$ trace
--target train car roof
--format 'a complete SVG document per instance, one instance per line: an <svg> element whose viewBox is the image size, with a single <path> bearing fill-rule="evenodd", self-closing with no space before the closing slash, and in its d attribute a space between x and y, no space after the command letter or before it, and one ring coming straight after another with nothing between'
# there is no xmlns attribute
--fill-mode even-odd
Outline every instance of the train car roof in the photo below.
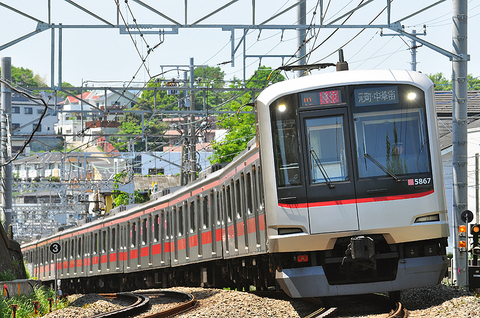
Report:
<svg viewBox="0 0 480 318"><path fill-rule="evenodd" d="M396 82L403 83L415 83L425 89L430 87L434 84L428 77L418 72L407 70L363 70L341 71L328 73L324 73L313 75L276 83L264 89L256 99L265 105L269 104L278 97L298 92L317 88L326 87L349 85L370 83L376 84Z"/></svg>

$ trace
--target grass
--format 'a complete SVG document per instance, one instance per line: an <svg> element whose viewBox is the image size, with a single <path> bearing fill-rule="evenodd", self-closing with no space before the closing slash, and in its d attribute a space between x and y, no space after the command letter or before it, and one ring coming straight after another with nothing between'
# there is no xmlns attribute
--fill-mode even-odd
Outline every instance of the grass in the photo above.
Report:
<svg viewBox="0 0 480 318"><path fill-rule="evenodd" d="M35 317L34 310L33 301L39 301L39 313L38 317L44 316L48 313L50 308L48 299L50 298L54 299L54 291L44 286L37 288L35 286L33 293L26 295L16 295L10 298L4 297L0 294L0 318L8 318L12 317L12 310L11 305L15 304L19 306L16 312L16 318L26 318ZM68 302L65 300L59 300L57 303L57 309L61 309L68 306ZM52 310L54 310L54 304L52 304Z"/></svg>

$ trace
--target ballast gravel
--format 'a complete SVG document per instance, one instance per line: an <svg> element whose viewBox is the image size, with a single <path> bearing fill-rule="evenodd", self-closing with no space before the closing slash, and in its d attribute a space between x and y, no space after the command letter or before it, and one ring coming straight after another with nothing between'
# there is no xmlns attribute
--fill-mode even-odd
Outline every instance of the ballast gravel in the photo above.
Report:
<svg viewBox="0 0 480 318"><path fill-rule="evenodd" d="M201 317L223 317L234 318L247 317L251 318L270 317L281 317L304 318L322 306L318 304L299 299L277 299L261 297L249 293L216 289L178 287L170 289L193 294L199 305L194 309L176 316L180 318ZM400 301L409 312L409 317L480 317L480 298L467 290L455 288L441 284L433 287L410 289L402 292ZM125 301L108 299L96 294L89 294L85 295L72 295L68 297L70 307L50 313L43 317L50 318L87 318L108 311L116 310L127 305ZM366 309L359 308L357 313L354 308L346 311L341 310L337 311L337 317L352 317L373 318L386 317L385 313L379 314L378 310L374 315ZM166 305L159 301L152 303L148 313L141 314L134 317L142 317L165 309Z"/></svg>

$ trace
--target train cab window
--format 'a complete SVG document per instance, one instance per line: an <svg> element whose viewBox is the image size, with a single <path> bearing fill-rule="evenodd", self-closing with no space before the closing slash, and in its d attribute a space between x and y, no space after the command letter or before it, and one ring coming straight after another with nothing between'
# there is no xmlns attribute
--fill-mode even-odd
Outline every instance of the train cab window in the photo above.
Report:
<svg viewBox="0 0 480 318"><path fill-rule="evenodd" d="M340 181L344 181L348 179L348 173L346 155L343 118L342 116L332 116L328 117L319 117L307 119L305 121L307 133L306 132L309 155L309 167L310 171L309 175L311 184Z"/></svg>
<svg viewBox="0 0 480 318"><path fill-rule="evenodd" d="M190 233L194 233L196 232L196 228L195 211L195 203L196 202L192 201L190 203L190 223Z"/></svg>
<svg viewBox="0 0 480 318"><path fill-rule="evenodd" d="M204 196L206 197L203 197L203 202L202 207L203 205L203 229L207 229L209 226L210 219L209 218L209 200L208 196Z"/></svg>
<svg viewBox="0 0 480 318"><path fill-rule="evenodd" d="M142 224L142 245L146 245L147 243L147 238L148 228L147 223L148 225L147 219L143 219Z"/></svg>
<svg viewBox="0 0 480 318"><path fill-rule="evenodd" d="M159 234L160 220L159 215L155 215L154 220L153 229L154 227L154 241L157 242L160 240ZM163 210L161 212L163 215Z"/></svg>
<svg viewBox="0 0 480 318"><path fill-rule="evenodd" d="M425 105L424 95L422 91L414 87L406 85L393 85L389 86L360 88L354 90L355 104L354 122L355 126L355 135L357 147L357 159L360 178L379 177L389 175L394 176L423 173L430 173L429 152L424 105Z"/></svg>
<svg viewBox="0 0 480 318"><path fill-rule="evenodd" d="M278 187L296 186L302 184L302 174L300 168L300 159L299 145L297 133L296 111L295 102L291 96L286 98L282 98L272 104L270 110L272 126L272 131L276 180Z"/></svg>

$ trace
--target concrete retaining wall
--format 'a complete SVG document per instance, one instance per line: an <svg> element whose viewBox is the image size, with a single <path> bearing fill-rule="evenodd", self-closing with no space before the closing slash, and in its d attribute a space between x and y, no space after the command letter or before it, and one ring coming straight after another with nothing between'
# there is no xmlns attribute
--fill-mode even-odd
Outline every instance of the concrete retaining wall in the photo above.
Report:
<svg viewBox="0 0 480 318"><path fill-rule="evenodd" d="M5 295L5 286L6 286L8 290L8 294L7 295L8 297L12 297L15 295L23 294L28 295L32 293L34 289L35 286L40 287L42 284L42 282L38 280L26 279L20 279L22 280L17 280L4 282L0 282L0 287L2 291L2 295Z"/></svg>

